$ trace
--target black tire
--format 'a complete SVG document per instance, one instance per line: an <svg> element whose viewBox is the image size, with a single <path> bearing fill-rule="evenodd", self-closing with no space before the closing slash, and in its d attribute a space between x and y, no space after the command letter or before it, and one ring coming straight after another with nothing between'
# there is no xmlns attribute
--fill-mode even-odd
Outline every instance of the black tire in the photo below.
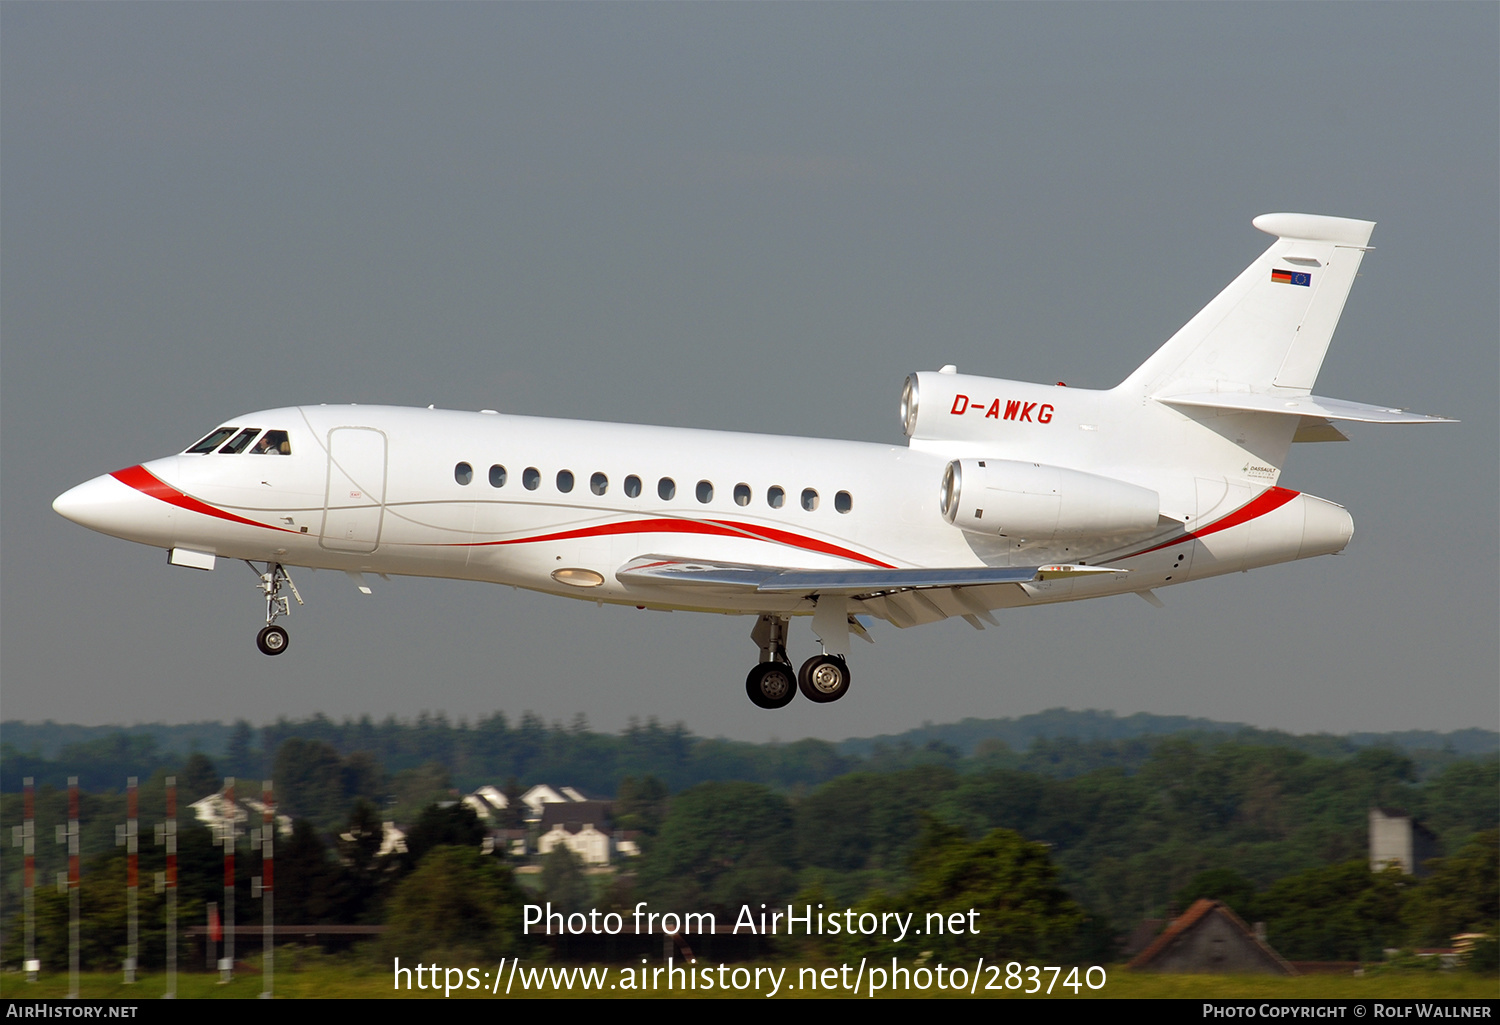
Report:
<svg viewBox="0 0 1500 1025"><path fill-rule="evenodd" d="M279 626L268 625L259 632L256 640L257 646L262 653L271 656L278 655L285 651L289 641L289 636L286 630Z"/></svg>
<svg viewBox="0 0 1500 1025"><path fill-rule="evenodd" d="M839 700L849 691L850 673L845 658L825 654L812 657L804 662L798 675L798 686L804 696L815 703L827 703Z"/></svg>
<svg viewBox="0 0 1500 1025"><path fill-rule="evenodd" d="M746 691L749 698L757 707L775 709L783 707L793 700L798 690L790 665L777 661L758 664L752 668L746 679Z"/></svg>

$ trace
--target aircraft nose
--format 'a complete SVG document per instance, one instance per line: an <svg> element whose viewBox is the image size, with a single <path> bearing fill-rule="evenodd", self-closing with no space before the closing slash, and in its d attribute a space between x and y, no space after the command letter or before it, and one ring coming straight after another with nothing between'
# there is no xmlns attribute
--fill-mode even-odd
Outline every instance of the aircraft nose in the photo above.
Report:
<svg viewBox="0 0 1500 1025"><path fill-rule="evenodd" d="M142 496L111 475L103 475L82 483L58 496L52 504L55 511L69 520L96 531L122 537L128 533L135 517L130 514Z"/></svg>

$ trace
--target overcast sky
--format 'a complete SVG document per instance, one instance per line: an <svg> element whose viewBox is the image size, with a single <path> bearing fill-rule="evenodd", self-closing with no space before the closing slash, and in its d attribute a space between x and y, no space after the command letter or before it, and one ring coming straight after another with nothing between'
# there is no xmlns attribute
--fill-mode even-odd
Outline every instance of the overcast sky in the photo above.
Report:
<svg viewBox="0 0 1500 1025"><path fill-rule="evenodd" d="M1500 727L1500 422L1500 70L1500 6L1493 4L614 4L2 4L0 17L0 716L87 724L328 715L536 713L613 730L651 714L709 736L836 739L973 716L1015 716L1055 706L1206 716L1298 731ZM161 552L88 532L51 512L53 497L84 479L176 451L240 412L295 403L384 402L899 442L898 391L907 372L953 363L969 374L1112 387L1267 246L1251 218L1284 209L1378 221L1316 393L1461 417L1458 426L1351 427L1352 444L1296 445L1281 483L1347 505L1357 529L1347 553L1163 590L1164 611L1132 596L1000 613L1002 628L977 634L960 620L903 631L883 622L853 653L852 693L836 705L753 709L742 683L756 656L748 618L634 611L474 584L396 578L362 597L340 573L302 571L288 654L272 661L254 649L263 611L249 569L223 561L213 574L168 567ZM805 620L796 622L792 658L814 651Z"/></svg>

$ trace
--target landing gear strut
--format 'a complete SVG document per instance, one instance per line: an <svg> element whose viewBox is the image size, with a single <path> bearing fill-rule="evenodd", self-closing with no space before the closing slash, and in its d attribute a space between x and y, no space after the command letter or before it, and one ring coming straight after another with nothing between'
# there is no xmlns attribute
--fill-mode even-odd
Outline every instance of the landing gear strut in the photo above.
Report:
<svg viewBox="0 0 1500 1025"><path fill-rule="evenodd" d="M295 585L280 563L267 562L263 573L251 561L245 560L246 564L257 573L266 603L266 626L258 633L256 643L262 653L273 656L284 652L289 642L288 632L282 627L275 624L275 619L290 614L290 598L281 592L283 581L299 605L305 604Z"/></svg>
<svg viewBox="0 0 1500 1025"><path fill-rule="evenodd" d="M760 649L761 661L749 673L746 680L746 691L752 703L762 708L773 709L783 707L796 697L797 685L785 647L789 623L787 619L770 615L761 615L752 631L752 638Z"/></svg>

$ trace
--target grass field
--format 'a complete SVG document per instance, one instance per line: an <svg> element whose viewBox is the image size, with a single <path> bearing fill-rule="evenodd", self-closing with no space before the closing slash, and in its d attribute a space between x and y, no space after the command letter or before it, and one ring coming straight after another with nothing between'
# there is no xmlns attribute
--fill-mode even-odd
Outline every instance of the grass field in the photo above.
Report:
<svg viewBox="0 0 1500 1025"><path fill-rule="evenodd" d="M1071 989L1055 987L1051 999L1144 998L1195 999L1441 999L1494 1000L1500 997L1500 980L1465 971L1375 968L1362 975L1313 975L1290 979L1254 976L1160 975L1131 973L1115 965L1100 990L1082 989L1076 997ZM328 958L314 951L278 950L274 979L275 997L289 999L445 999L442 987L395 991L392 965L375 963L367 957ZM701 999L766 998L770 971L783 971L779 997L848 998L855 995L847 989L809 991L796 988L800 970L810 965L792 962L740 963L729 967L749 970L739 978L748 982L760 967L760 990L667 990L665 981L657 981L657 988L626 990L614 988L635 965L582 966L604 987L584 988L574 967L522 961L522 968L564 970L575 985L561 987L552 973L540 987L524 990L515 979L509 999L554 997L616 999L635 997ZM179 972L178 997L186 999L254 999L264 989L258 964L253 962L242 967L234 981L221 986L215 973ZM134 985L123 984L120 973L83 973L79 987L80 997L131 1000L157 1000L165 991L165 974L146 974ZM68 993L67 973L45 973L36 983L28 983L19 972L0 973L0 997L11 999L61 998ZM475 980L490 972L482 988L455 989L449 998L507 999L502 982L498 996L489 990L497 966L475 967ZM933 986L924 991L878 992L882 998L969 998L969 991L940 990ZM1039 999L1009 990L985 991L986 974L972 996L1005 999ZM867 997L869 975L858 996ZM467 985L470 976L456 980Z"/></svg>

